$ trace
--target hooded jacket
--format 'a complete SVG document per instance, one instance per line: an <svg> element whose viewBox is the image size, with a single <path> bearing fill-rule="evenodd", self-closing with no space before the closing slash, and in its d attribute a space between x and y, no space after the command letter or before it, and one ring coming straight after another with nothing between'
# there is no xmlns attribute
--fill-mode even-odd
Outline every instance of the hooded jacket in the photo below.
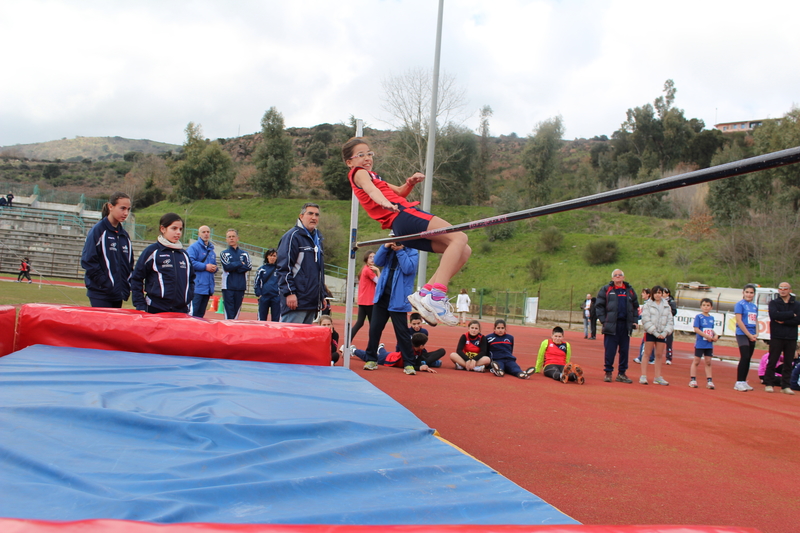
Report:
<svg viewBox="0 0 800 533"><path fill-rule="evenodd" d="M412 309L407 297L414 292L414 279L416 274L418 262L418 251L414 249L405 247L395 252L389 247L381 246L375 255L374 260L375 265L383 269L375 290L374 303L378 303L382 296L389 278L392 278L392 282L388 310L392 312L408 312ZM392 277L390 269L395 257L397 258L397 267Z"/></svg>

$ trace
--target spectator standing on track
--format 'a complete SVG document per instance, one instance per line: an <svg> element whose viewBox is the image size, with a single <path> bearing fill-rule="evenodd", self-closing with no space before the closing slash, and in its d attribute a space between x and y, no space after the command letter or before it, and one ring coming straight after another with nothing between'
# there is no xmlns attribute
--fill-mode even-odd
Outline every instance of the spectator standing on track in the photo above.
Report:
<svg viewBox="0 0 800 533"><path fill-rule="evenodd" d="M140 255L131 278L131 290L133 303L136 309L153 314L169 312L188 313L193 297L193 290L195 275L188 253L184 250L180 240L183 229L183 221L180 216L174 213L167 213L161 217L159 224L159 235L157 241L146 248Z"/></svg>
<svg viewBox="0 0 800 533"><path fill-rule="evenodd" d="M14 197L13 193L10 190L6 197L8 207L12 207L12 205Z"/></svg>
<svg viewBox="0 0 800 533"><path fill-rule="evenodd" d="M101 308L121 308L122 302L127 300L131 291L130 280L134 265L133 251L130 238L123 226L131 210L131 199L126 193L115 192L103 206L102 213L103 218L88 232L81 258L81 265L85 272L84 280L91 306Z"/></svg>
<svg viewBox="0 0 800 533"><path fill-rule="evenodd" d="M651 299L647 301L642 310L642 325L646 342L645 347L645 355L655 348L655 367L654 384L666 386L670 384L661 375L662 361L666 345L666 338L674 330L674 321L669 303L663 297L663 288L655 285L651 290ZM639 383L647 386L647 369L648 365L642 364Z"/></svg>
<svg viewBox="0 0 800 533"><path fill-rule="evenodd" d="M583 312L584 334L584 339L589 339L591 316L592 298L592 294L587 294L586 299L581 308Z"/></svg>
<svg viewBox="0 0 800 533"><path fill-rule="evenodd" d="M713 343L720 339L714 330L715 322L714 318L710 314L713 304L712 300L704 297L701 301L701 313L697 314L693 323L693 328L696 335L694 357L690 371L690 381L689 386L696 389L698 386L696 378L697 372L697 368L702 358L705 360L705 370L707 381L706 388L713 390L715 387L712 380L712 373Z"/></svg>
<svg viewBox="0 0 800 533"><path fill-rule="evenodd" d="M787 282L781 282L778 287L779 297L772 300L768 303L770 322L769 358L764 376L765 392L774 392L775 368L782 352L784 356L784 368L788 368L788 363L792 360L797 349L798 329L800 322L800 304L791 293L791 285ZM789 387L790 372L784 371L781 377L781 391L786 394L795 395L794 391Z"/></svg>
<svg viewBox="0 0 800 533"><path fill-rule="evenodd" d="M463 288L457 297L456 308L457 313L459 313L459 325L467 325L467 315L470 311L471 299L467 293L467 289Z"/></svg>
<svg viewBox="0 0 800 533"><path fill-rule="evenodd" d="M283 235L278 246L278 261L279 291L282 297L281 312L281 322L311 324L317 313L326 307L326 294L324 276L324 260L323 237L317 228L321 214L320 206L313 203L305 203L302 207L296 224Z"/></svg>
<svg viewBox="0 0 800 533"><path fill-rule="evenodd" d="M667 335L666 342L665 362L668 366L672 364L673 350L674 332ZM664 298L671 307L673 317L677 315L677 302L672 298L671 293L669 288L663 287Z"/></svg>
<svg viewBox="0 0 800 533"><path fill-rule="evenodd" d="M195 291L191 307L191 315L198 317L204 317L208 304L209 298L214 294L215 286L215 273L217 269L215 248L213 243L210 239L211 229L203 224L198 230L198 240L190 246L187 252L192 262L192 266L195 272Z"/></svg>
<svg viewBox="0 0 800 533"><path fill-rule="evenodd" d="M408 375L415 375L413 348L406 324L407 314L412 309L407 296L414 292L414 280L418 263L418 251L398 243L387 243L380 247L375 256L375 264L383 269L376 288L368 343L363 360L365 361L364 370L377 370L379 361L380 338L388 320L391 319L403 362L404 372Z"/></svg>
<svg viewBox="0 0 800 533"><path fill-rule="evenodd" d="M248 252L239 247L239 238L237 229L229 229L226 233L226 241L229 247L220 254L220 259L223 269L221 290L224 304L225 319L236 319L239 315L248 283L247 274L253 267Z"/></svg>
<svg viewBox="0 0 800 533"><path fill-rule="evenodd" d="M259 298L258 303L258 321L267 321L267 317L271 312L272 322L280 322L280 308L281 300L278 285L277 260L277 251L271 248L265 251L264 258L264 262L257 271L254 282L254 294Z"/></svg>
<svg viewBox="0 0 800 533"><path fill-rule="evenodd" d="M356 323L353 325L351 333L351 343L363 325L366 319L371 320L375 290L380 272L374 263L375 252L371 251L366 251L363 258L364 264L359 277L358 290L358 314Z"/></svg>
<svg viewBox="0 0 800 533"><path fill-rule="evenodd" d="M596 306L597 301L596 297L592 297L591 300L590 313L591 335L590 340L596 340L597 321L597 317Z"/></svg>
<svg viewBox="0 0 800 533"><path fill-rule="evenodd" d="M552 329L551 339L542 341L538 354L536 366L536 373L540 372L545 376L566 383L571 380L582 385L585 381L582 368L578 365L571 364L571 347L569 343L564 341L564 333L563 328L557 326Z"/></svg>
<svg viewBox="0 0 800 533"><path fill-rule="evenodd" d="M739 348L740 358L737 370L737 381L733 389L743 392L753 390L747 381L752 356L756 346L758 322L758 307L754 302L756 287L752 284L746 284L743 289L743 298L735 306L736 325L735 336Z"/></svg>
<svg viewBox="0 0 800 533"><path fill-rule="evenodd" d="M468 325L467 333L461 335L457 345L456 351L450 354L450 358L457 370L462 370L478 372L483 372L485 368L491 361L488 355L488 349L485 335L481 335L481 326L479 320L471 320Z"/></svg>
<svg viewBox="0 0 800 533"><path fill-rule="evenodd" d="M643 307L648 300L649 300L651 296L651 292L649 288L644 288L641 292L641 299L640 304L638 308L638 323L641 324L641 318ZM644 347L646 342L644 333L643 331L638 357L634 358L634 363L641 364L643 359L645 359L644 354ZM650 360L651 364L654 364L654 360L655 354L653 350L650 355Z"/></svg>
<svg viewBox="0 0 800 533"><path fill-rule="evenodd" d="M628 356L631 333L637 320L638 301L635 291L631 285L625 281L625 274L619 269L615 269L612 273L612 281L600 289L597 296L597 316L601 323L604 336L605 362L604 369L605 373L604 382L611 382L614 368L614 361L618 351L619 355L617 382L632 383L626 374L628 366Z"/></svg>

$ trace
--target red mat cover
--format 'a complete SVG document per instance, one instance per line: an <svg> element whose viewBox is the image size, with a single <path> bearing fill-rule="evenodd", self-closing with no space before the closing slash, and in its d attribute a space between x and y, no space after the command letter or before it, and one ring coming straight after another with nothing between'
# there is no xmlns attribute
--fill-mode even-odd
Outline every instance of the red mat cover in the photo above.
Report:
<svg viewBox="0 0 800 533"><path fill-rule="evenodd" d="M56 346L148 353L294 364L330 366L331 331L327 328L319 326L236 320L211 321L177 313L149 314L137 310L75 307L43 304L26 304L21 307L16 333L16 351L37 344Z"/></svg>
<svg viewBox="0 0 800 533"><path fill-rule="evenodd" d="M0 306L0 356L4 356L14 351L14 336L16 316L16 308L13 306Z"/></svg>

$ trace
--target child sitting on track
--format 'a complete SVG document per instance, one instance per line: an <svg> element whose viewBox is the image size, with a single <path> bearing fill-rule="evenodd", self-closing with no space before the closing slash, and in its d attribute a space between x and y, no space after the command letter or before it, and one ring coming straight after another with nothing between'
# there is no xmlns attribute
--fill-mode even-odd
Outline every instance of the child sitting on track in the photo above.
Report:
<svg viewBox="0 0 800 533"><path fill-rule="evenodd" d="M506 374L510 374L522 379L528 379L535 371L535 367L531 367L524 371L520 368L513 353L514 340L512 336L506 333L506 322L502 319L497 319L494 324L494 333L487 335L486 340L491 360L491 372L498 377L502 377Z"/></svg>
<svg viewBox="0 0 800 533"><path fill-rule="evenodd" d="M552 329L551 339L542 341L539 351L535 371L540 372L547 377L566 383L570 380L582 385L585 381L582 368L578 365L570 363L571 355L571 348L570 344L564 341L564 332L561 327L557 326Z"/></svg>
<svg viewBox="0 0 800 533"><path fill-rule="evenodd" d="M457 370L462 370L479 372L483 372L485 368L491 361L487 354L487 348L486 337L481 334L481 328L479 320L470 320L467 332L460 337L456 350L457 351L450 354L450 358Z"/></svg>
<svg viewBox="0 0 800 533"><path fill-rule="evenodd" d="M413 353L413 370L405 369L405 373L409 375L414 375L416 371L423 371L433 373L437 373L433 368L439 361L446 351L442 348L429 352L424 348L429 338L423 333L415 333L411 338ZM385 366L392 366L403 367L403 361L402 354L398 351L392 352L388 352L385 348L383 343L380 343L377 353L377 364ZM365 361L366 351L356 349L354 345L350 347L352 355Z"/></svg>
<svg viewBox="0 0 800 533"><path fill-rule="evenodd" d="M392 229L396 236L409 235L449 227L450 223L434 215L417 209L418 202L409 202L406 198L416 185L424 180L425 176L418 172L408 178L402 186L393 185L383 180L372 170L374 154L363 138L352 138L343 145L342 152L344 162L350 169L348 179L357 198L369 216L380 223L383 229ZM427 237L401 242L407 247L442 254L439 266L433 275L418 293L411 294L408 299L417 312L433 327L439 322L452 326L458 325L458 319L452 314L452 307L447 298L447 285L451 279L469 259L471 252L466 234L462 232L436 234Z"/></svg>

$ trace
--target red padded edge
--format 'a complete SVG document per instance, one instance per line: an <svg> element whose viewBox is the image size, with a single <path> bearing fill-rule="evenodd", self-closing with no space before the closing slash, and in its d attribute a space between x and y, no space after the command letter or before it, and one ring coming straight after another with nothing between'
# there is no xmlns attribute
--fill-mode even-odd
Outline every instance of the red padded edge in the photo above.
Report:
<svg viewBox="0 0 800 533"><path fill-rule="evenodd" d="M14 337L16 318L16 308L13 306L0 306L0 356L4 356L14 351Z"/></svg>
<svg viewBox="0 0 800 533"><path fill-rule="evenodd" d="M252 321L211 321L177 313L149 314L137 310L88 308L40 304L25 304L20 310L16 339L16 350L37 344L107 350L295 364L330 366L330 352L331 332L327 327Z"/></svg>
<svg viewBox="0 0 800 533"><path fill-rule="evenodd" d="M657 525L649 526L571 525L536 526L443 525L397 526L310 525L236 524L211 524L205 523L157 524L116 520L93 520L70 522L54 522L8 519L0 519L0 530L6 533L184 533L448 533L759 533L758 529L733 527Z"/></svg>

